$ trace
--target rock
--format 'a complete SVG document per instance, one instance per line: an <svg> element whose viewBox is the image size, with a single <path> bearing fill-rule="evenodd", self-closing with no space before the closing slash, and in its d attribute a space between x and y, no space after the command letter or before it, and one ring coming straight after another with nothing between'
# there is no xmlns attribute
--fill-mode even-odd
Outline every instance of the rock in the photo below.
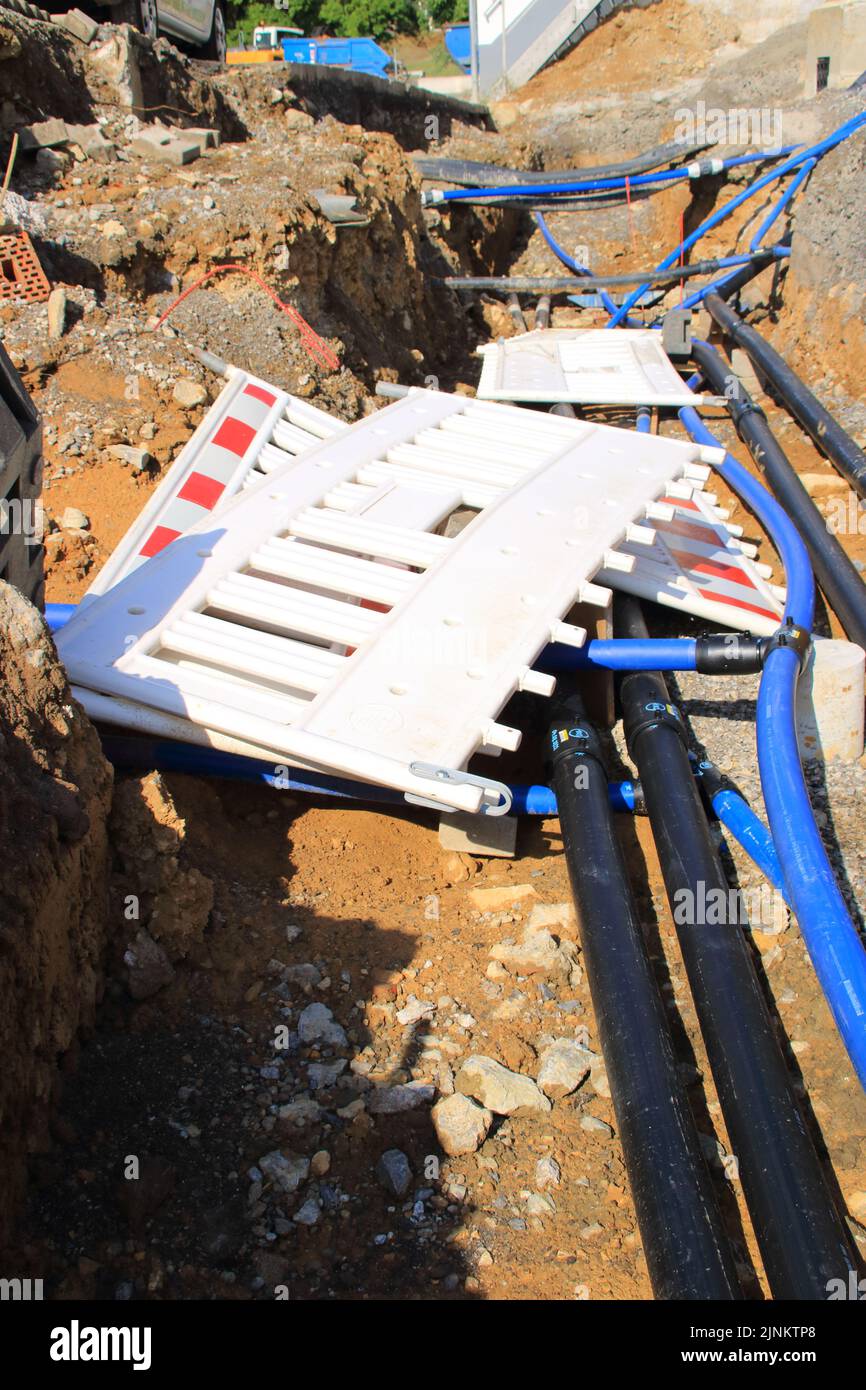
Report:
<svg viewBox="0 0 866 1390"><path fill-rule="evenodd" d="M288 982L299 986L307 994L322 981L321 971L313 963L302 963L283 967L283 976Z"/></svg>
<svg viewBox="0 0 866 1390"><path fill-rule="evenodd" d="M606 1068L601 1058L596 1058L592 1066L591 1071L590 1082L593 1089L597 1094L610 1100L611 1094Z"/></svg>
<svg viewBox="0 0 866 1390"><path fill-rule="evenodd" d="M288 1194L294 1193L309 1176L310 1162L306 1157L277 1149L267 1153L258 1160L258 1167L277 1189Z"/></svg>
<svg viewBox="0 0 866 1390"><path fill-rule="evenodd" d="M109 447L108 453L132 469L133 473L138 473L148 468L153 459L148 451L140 447L122 444Z"/></svg>
<svg viewBox="0 0 866 1390"><path fill-rule="evenodd" d="M294 1215L292 1219L295 1223L309 1227L316 1225L320 1219L321 1210L319 1205L315 1198L308 1198Z"/></svg>
<svg viewBox="0 0 866 1390"><path fill-rule="evenodd" d="M585 1115L581 1117L580 1124L582 1129L587 1132L595 1132L603 1134L609 1137L613 1135L613 1128L606 1122L592 1115Z"/></svg>
<svg viewBox="0 0 866 1390"><path fill-rule="evenodd" d="M22 146L25 150L53 148L67 143L69 136L65 122L61 119L52 117L44 121L34 123L21 131L20 136Z"/></svg>
<svg viewBox="0 0 866 1390"><path fill-rule="evenodd" d="M323 1177L329 1172L331 1165L331 1155L325 1150L320 1150L312 1155L310 1162L310 1168L311 1174L315 1177Z"/></svg>
<svg viewBox="0 0 866 1390"><path fill-rule="evenodd" d="M407 1157L401 1150L394 1148L383 1152L376 1165L376 1177L385 1190L398 1199L402 1199L408 1191L412 1182L413 1175L411 1166Z"/></svg>
<svg viewBox="0 0 866 1390"><path fill-rule="evenodd" d="M207 402L207 393L203 385L188 379L181 379L174 385L173 396L174 401L185 408L192 408Z"/></svg>
<svg viewBox="0 0 866 1390"><path fill-rule="evenodd" d="M347 1036L341 1025L334 1020L332 1010L320 1002L309 1004L302 1012L298 1021L298 1034L303 1043L319 1042L329 1046L342 1047L348 1044Z"/></svg>
<svg viewBox="0 0 866 1390"><path fill-rule="evenodd" d="M491 948L489 955L515 974L524 975L563 976L573 985L580 983L581 973L577 960L577 948L574 942L564 940L559 941L546 929L537 929L528 924L519 943L511 945L500 943Z"/></svg>
<svg viewBox="0 0 866 1390"><path fill-rule="evenodd" d="M127 985L133 999L149 998L174 979L174 970L166 953L147 931L140 929L125 952L123 957L127 970Z"/></svg>
<svg viewBox="0 0 866 1390"><path fill-rule="evenodd" d="M311 1090L325 1090L333 1086L346 1067L346 1059L338 1059L332 1062L324 1063L310 1063L307 1070Z"/></svg>
<svg viewBox="0 0 866 1390"><path fill-rule="evenodd" d="M406 1026L425 1018L430 1018L436 1011L436 1006L430 1001L422 1001L411 995L405 1006L397 1012L396 1017L401 1025Z"/></svg>
<svg viewBox="0 0 866 1390"><path fill-rule="evenodd" d="M84 512L77 508L70 506L65 508L61 516L60 524L63 530L79 530L88 531L90 528L90 520Z"/></svg>
<svg viewBox="0 0 866 1390"><path fill-rule="evenodd" d="M547 1156L537 1160L535 1171L535 1185L538 1191L542 1191L549 1187L559 1186L561 1179L561 1169L559 1164L553 1157Z"/></svg>
<svg viewBox="0 0 866 1390"><path fill-rule="evenodd" d="M847 1204L850 1212L856 1221L862 1225L866 1225L866 1191L860 1190L856 1190L850 1194Z"/></svg>
<svg viewBox="0 0 866 1390"><path fill-rule="evenodd" d="M496 1114L507 1115L529 1111L548 1112L551 1108L550 1102L540 1091L531 1078L510 1071L492 1058L478 1055L469 1058L464 1062L455 1079L455 1087L459 1093L471 1096Z"/></svg>
<svg viewBox="0 0 866 1390"><path fill-rule="evenodd" d="M127 236L127 229L121 222L116 219L110 219L100 226L101 236L108 238L120 238Z"/></svg>
<svg viewBox="0 0 866 1390"><path fill-rule="evenodd" d="M115 157L116 152L114 144L106 138L100 126L96 123L89 125L67 125L69 140L80 148L85 157L99 162L106 163L112 161Z"/></svg>
<svg viewBox="0 0 866 1390"><path fill-rule="evenodd" d="M834 473L817 473L807 472L799 475L801 483L812 499L822 499L830 497L846 496L849 490L849 484L845 479Z"/></svg>
<svg viewBox="0 0 866 1390"><path fill-rule="evenodd" d="M49 339L55 341L62 338L66 324L67 296L65 288L59 286L52 290L47 301L48 333Z"/></svg>
<svg viewBox="0 0 866 1390"><path fill-rule="evenodd" d="M374 1089L366 1099L366 1108L370 1114L381 1115L404 1113L432 1103L435 1095L435 1089L433 1085L416 1082L411 1082L406 1084Z"/></svg>
<svg viewBox="0 0 866 1390"><path fill-rule="evenodd" d="M532 908L527 925L531 930L552 929L559 932L576 929L576 915L573 903L565 902L554 904L537 904Z"/></svg>
<svg viewBox="0 0 866 1390"><path fill-rule="evenodd" d="M437 1102L431 1113L434 1126L440 1145L446 1154L453 1156L475 1152L483 1143L489 1132L493 1119L491 1111L478 1104L468 1096L454 1093Z"/></svg>
<svg viewBox="0 0 866 1390"><path fill-rule="evenodd" d="M469 890L469 898L473 906L479 910L496 912L509 910L514 904L527 898L536 896L536 891L533 885L526 883L499 887L474 888Z"/></svg>
<svg viewBox="0 0 866 1390"><path fill-rule="evenodd" d="M317 1101L307 1097L300 1097L278 1108L278 1118L282 1121L300 1128L318 1121L322 1114L322 1108Z"/></svg>
<svg viewBox="0 0 866 1390"><path fill-rule="evenodd" d="M525 1200L525 1206L528 1215L540 1218L549 1217L556 1213L556 1204L549 1195L540 1193L531 1193Z"/></svg>
<svg viewBox="0 0 866 1390"><path fill-rule="evenodd" d="M314 119L305 112L293 108L286 110L285 120L287 129L292 131L309 130L314 124Z"/></svg>
<svg viewBox="0 0 866 1390"><path fill-rule="evenodd" d="M596 1055L573 1040L564 1038L557 1040L541 1053L541 1063L537 1076L538 1087L552 1100L559 1100L575 1091L590 1073L594 1062L599 1060Z"/></svg>

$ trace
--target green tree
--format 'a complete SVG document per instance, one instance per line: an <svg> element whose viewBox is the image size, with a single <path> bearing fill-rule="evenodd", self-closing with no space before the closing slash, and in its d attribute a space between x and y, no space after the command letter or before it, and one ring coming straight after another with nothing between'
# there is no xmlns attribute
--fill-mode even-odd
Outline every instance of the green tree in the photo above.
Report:
<svg viewBox="0 0 866 1390"><path fill-rule="evenodd" d="M372 36L378 40L396 32L415 33L418 27L418 12L411 0L322 0L319 10L319 21L341 36Z"/></svg>

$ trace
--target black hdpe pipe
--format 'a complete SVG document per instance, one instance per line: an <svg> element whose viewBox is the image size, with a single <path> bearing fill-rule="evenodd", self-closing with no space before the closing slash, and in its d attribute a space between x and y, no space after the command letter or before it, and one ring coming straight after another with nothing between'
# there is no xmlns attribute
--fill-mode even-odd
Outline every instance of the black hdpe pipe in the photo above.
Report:
<svg viewBox="0 0 866 1390"><path fill-rule="evenodd" d="M607 803L607 775L598 733L586 718L580 699L573 697L560 705L549 736L549 755L564 848L578 920L584 960L645 1256L655 1297L667 1300L731 1300L741 1298L732 1251L721 1223L713 1189L675 1059L667 1018L650 964L624 862Z"/></svg>
<svg viewBox="0 0 866 1390"><path fill-rule="evenodd" d="M755 367L761 371L784 406L861 497L866 497L866 456L852 438L814 395L778 352L772 347L727 304L718 295L710 294L704 300L705 306L716 323L729 338L746 352Z"/></svg>
<svg viewBox="0 0 866 1390"><path fill-rule="evenodd" d="M622 274L580 276L580 289L629 287L638 284L676 284L681 280L704 275L713 275L730 264L730 259L719 258L700 261L659 271L634 271ZM515 292L556 292L562 290L573 292L575 287L575 277L542 277L450 276L443 278L443 283L454 289L464 289ZM751 253L743 268L749 280L778 258L772 249Z"/></svg>
<svg viewBox="0 0 866 1390"><path fill-rule="evenodd" d="M710 345L694 341L692 347L693 360L714 392L723 397L739 434L778 499L796 526L808 548L818 582L850 640L866 648L866 585L836 537L828 530L827 522L807 492L770 428L763 410L755 403L727 363Z"/></svg>
<svg viewBox="0 0 866 1390"><path fill-rule="evenodd" d="M686 145L671 141L644 154L620 163L566 170L538 171L513 169L470 160L430 156L415 156L413 163L422 177L471 187L512 186L520 183L535 184L542 177L549 181L563 182L608 177L624 177L649 172L666 164L679 163L708 148L708 142Z"/></svg>
<svg viewBox="0 0 866 1390"><path fill-rule="evenodd" d="M644 672L621 676L620 697L628 748L638 768L672 913L709 1060L770 1287L775 1299L827 1300L830 1279L845 1281L856 1267L844 1227L832 1199L802 1116L735 908L721 925L697 921L699 903L735 903L712 839L700 795L690 764L682 716L671 703L665 680L658 673ZM615 611L621 636L645 638L648 634L638 601L624 596Z"/></svg>

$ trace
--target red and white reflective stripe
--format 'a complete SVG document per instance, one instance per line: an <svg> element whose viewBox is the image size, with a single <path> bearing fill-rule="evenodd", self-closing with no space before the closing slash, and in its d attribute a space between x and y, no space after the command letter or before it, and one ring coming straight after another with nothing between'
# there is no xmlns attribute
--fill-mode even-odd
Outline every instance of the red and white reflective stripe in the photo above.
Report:
<svg viewBox="0 0 866 1390"><path fill-rule="evenodd" d="M623 548L636 560L632 572L603 571L601 578L607 583L706 619L765 635L777 628L783 609L778 597L737 541L719 511L704 494L696 493L691 499L668 495L660 500L676 510L670 519L653 517L650 523L656 533L655 545L628 544Z"/></svg>
<svg viewBox="0 0 866 1390"><path fill-rule="evenodd" d="M237 394L229 413L221 413L198 453L195 466L187 473L162 511L160 522L149 531L138 550L138 564L157 553L166 545L196 524L242 481L254 461L252 454L263 426L269 423L275 407L282 413L281 394L259 382L248 381Z"/></svg>
<svg viewBox="0 0 866 1390"><path fill-rule="evenodd" d="M85 601L107 590L200 521L241 487L293 399L286 392L236 369L224 388L88 591Z"/></svg>

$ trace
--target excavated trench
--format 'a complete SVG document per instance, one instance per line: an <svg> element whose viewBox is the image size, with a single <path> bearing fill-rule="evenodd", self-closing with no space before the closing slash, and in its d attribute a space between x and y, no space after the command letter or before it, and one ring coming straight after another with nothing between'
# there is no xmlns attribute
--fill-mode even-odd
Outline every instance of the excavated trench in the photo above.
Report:
<svg viewBox="0 0 866 1390"><path fill-rule="evenodd" d="M47 1297L138 1299L320 1297L649 1297L650 1290L602 1066L551 1112L505 1118L479 1154L445 1158L409 1083L452 1090L455 1059L479 1051L520 1072L534 1072L541 1039L568 1035L598 1046L591 1000L580 968L527 980L487 966L496 943L519 936L537 903L566 943L576 935L556 820L523 824L517 861L442 854L431 814L341 807L252 786L148 771L118 773L109 811L110 772L44 638L34 639L9 592L1 592L3 659L39 675L3 692L0 732L19 754L1 773L17 796L0 831L12 924L0 938L4 993L17 1004L6 1024L3 1090L3 1258L17 1273L45 1279ZM476 344L514 330L502 301L462 298L436 283L441 274L554 273L527 215L511 211L424 212L406 151L421 148L427 107L390 107L364 83L274 82L260 72L209 77L174 58L155 64L144 47L145 104L222 127L222 148L186 171L77 164L22 171L23 186L52 219L36 243L49 275L70 285L74 330L59 344L43 339L35 307L14 318L0 309L6 341L46 419L47 513L81 505L92 523L77 537L55 528L48 537L49 599L77 600L204 411L175 402L177 377L218 389L186 347L194 343L352 420L368 410L377 380L471 389ZM767 1289L730 1157L647 826L637 818L619 826L651 952L676 1022L678 1055L747 1290ZM842 1082L838 1042L793 924L784 939L752 940L759 962L776 950L768 996L812 1022L815 1053L795 1057L816 1136L834 1113L828 1176L847 1194L866 1185L859 1098ZM615 270L704 216L723 190L708 184L568 223L596 266ZM26 119L87 120L116 101L118 54L106 77L56 38L42 99L0 88ZM245 263L304 315L342 359L331 374L305 354L294 328L253 283L237 276L196 288L169 319L169 333L146 331L178 292L226 261ZM458 155L536 167L541 151L453 111L439 137ZM317 187L355 196L365 227L333 227L310 195ZM333 1035L300 1036L298 1017L313 1002L333 1011ZM151 462L139 474L120 468L109 450L146 440ZM22 889L15 863L36 835L45 846L38 875ZM514 773L536 778L538 743L530 737ZM367 1105L371 1084L396 1097L384 1110ZM128 109L106 127L121 143ZM564 307L557 322L581 321Z"/></svg>

